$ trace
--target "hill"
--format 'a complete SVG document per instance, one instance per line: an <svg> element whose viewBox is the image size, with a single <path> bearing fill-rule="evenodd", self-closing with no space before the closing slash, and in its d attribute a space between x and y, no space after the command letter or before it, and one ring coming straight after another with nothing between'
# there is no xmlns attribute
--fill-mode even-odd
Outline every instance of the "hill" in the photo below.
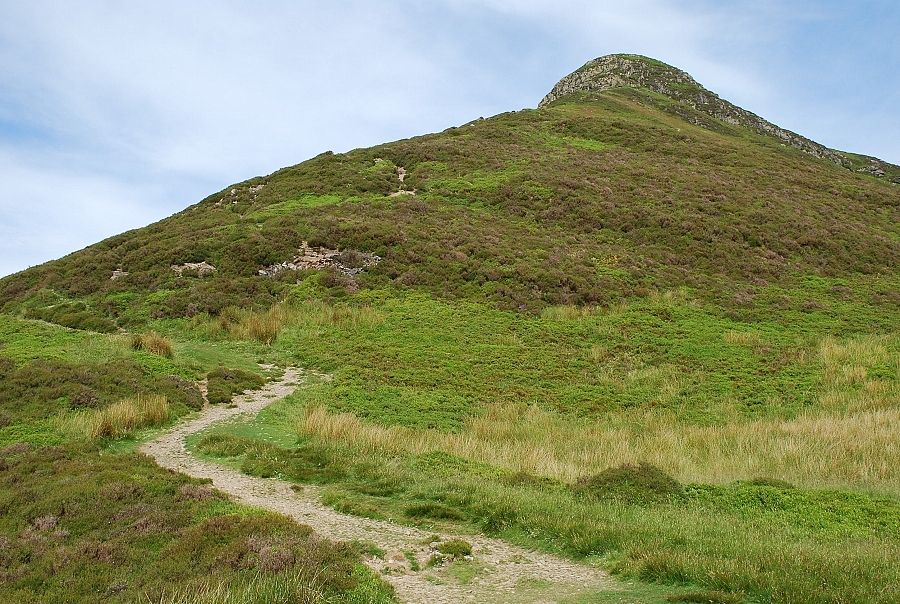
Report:
<svg viewBox="0 0 900 604"><path fill-rule="evenodd" d="M115 505L138 505L154 492L155 513L191 532L186 513L217 518L215 498L187 504L171 477L129 452L154 430L202 408L201 384L213 406L279 375L270 365L311 367L332 376L270 406L257 419L215 426L188 442L189 452L256 476L322 486L321 500L342 513L409 524L440 533L482 533L598 565L630 580L578 601L826 602L892 602L900 598L900 432L900 168L870 157L830 149L723 100L682 71L644 56L614 55L593 60L560 81L535 109L502 114L420 137L315 158L226 188L171 217L0 280L0 443L19 477L6 481L4 535L18 546L36 518L58 516L65 497L26 505L12 491L27 475L31 491L63 483L79 458L123 482L122 468L139 467L147 483ZM353 581L330 577L317 587L322 598L367 590L388 598L379 581L353 565L353 551L312 549L291 536L292 556L333 556ZM486 590L492 576L476 556L423 568L398 554L405 573L436 573L432 580ZM43 562L28 569L3 559L13 592L37 599L58 551L43 546L29 555ZM284 535L276 519L248 527L222 506L230 519L220 542L203 546L210 564L226 555L215 549L250 534ZM134 564L120 599L158 591L175 573L144 574ZM84 596L118 581L94 556L72 575L97 577ZM108 538L84 518L70 530L73 549ZM524 602L557 597L561 587L537 582L516 592ZM224 589L235 589L257 565L233 562ZM111 423L124 402L144 414L124 427ZM136 395L164 397L167 412L158 419ZM171 545L186 560L195 545Z"/></svg>
<svg viewBox="0 0 900 604"><path fill-rule="evenodd" d="M898 187L842 168L844 161L818 161L814 155L837 156L801 137L785 133L812 156L782 145L781 130L707 93L681 72L651 61L613 57L617 65L647 66L647 73L593 97L594 83L615 84L615 79L591 79L591 64L560 81L539 110L505 114L432 135L338 155L327 153L301 164L233 186L160 223L118 236L64 258L1 281L0 298L8 311L31 301L29 313L50 319L78 297L95 320L127 325L150 316L184 316L198 311L217 313L230 304L269 304L279 298L297 271L285 271L273 278L258 274L267 267L294 259L303 241L330 249L374 253L383 260L355 280L362 288L386 285L422 289L444 297L488 301L502 308L536 310L552 304L609 304L658 288L689 286L722 302L752 298L760 283L786 283L800 275L891 274L899 262L897 242ZM207 276L170 268L193 262L208 262L216 269ZM132 317L134 295L143 299L154 292L143 313ZM655 73L661 71L651 88L636 87ZM706 98L708 106L680 99ZM346 275L333 274L331 281L350 280ZM679 94L664 96L677 83ZM550 104L562 90L572 92ZM595 82L579 88L573 81Z"/></svg>

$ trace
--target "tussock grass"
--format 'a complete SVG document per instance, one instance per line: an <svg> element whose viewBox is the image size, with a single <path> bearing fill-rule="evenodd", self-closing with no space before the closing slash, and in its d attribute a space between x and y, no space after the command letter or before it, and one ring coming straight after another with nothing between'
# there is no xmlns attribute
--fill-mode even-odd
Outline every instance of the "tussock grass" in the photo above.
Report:
<svg viewBox="0 0 900 604"><path fill-rule="evenodd" d="M148 332L143 334L132 334L130 338L130 347L134 350L142 350L160 356L170 358L174 355L171 341L167 338L155 332Z"/></svg>
<svg viewBox="0 0 900 604"><path fill-rule="evenodd" d="M273 343L283 326L291 320L293 313L293 308L280 304L271 307L265 311L256 311L248 309L239 309L232 307L225 310L218 318L218 323L221 329L228 332L232 337L243 339L253 339L265 344Z"/></svg>
<svg viewBox="0 0 900 604"><path fill-rule="evenodd" d="M534 407L496 407L469 421L462 432L452 433L368 424L349 413L332 414L322 407L310 407L297 424L300 433L349 443L364 450L420 454L439 450L510 470L573 481L611 467L648 461L684 481L719 483L764 476L809 486L857 486L900 491L900 469L895 462L900 456L900 409L887 409L818 416L811 414L790 421L768 420L710 427L685 426L658 418L642 428L579 423Z"/></svg>
<svg viewBox="0 0 900 604"><path fill-rule="evenodd" d="M728 330L723 333L723 338L726 343L750 347L760 346L764 342L760 333L748 331Z"/></svg>
<svg viewBox="0 0 900 604"><path fill-rule="evenodd" d="M591 315L595 311L592 307L569 305L561 305L557 306L551 306L543 309L540 314L542 319L553 321L564 321L577 319Z"/></svg>
<svg viewBox="0 0 900 604"><path fill-rule="evenodd" d="M169 402L165 396L157 395L137 395L137 396L117 402L101 410L84 412L63 417L59 420L64 431L81 435L92 439L124 436L141 427L160 425L170 418Z"/></svg>
<svg viewBox="0 0 900 604"><path fill-rule="evenodd" d="M326 597L314 576L308 576L304 573L281 573L273 576L260 573L239 583L210 579L193 586L181 588L165 595L157 600L157 604L246 604L252 602L263 602L275 604L318 604L326 601Z"/></svg>
<svg viewBox="0 0 900 604"><path fill-rule="evenodd" d="M282 329L291 326L305 326L328 325L353 326L376 324L383 319L380 313L368 306L334 305L316 301L311 301L297 305L286 303L277 304L264 311L258 311L247 309L227 308L219 317L217 323L219 329L226 332L232 337L238 339L251 339L269 345L275 341Z"/></svg>
<svg viewBox="0 0 900 604"><path fill-rule="evenodd" d="M833 389L860 386L869 391L878 391L888 387L887 383L869 379L869 368L893 365L894 370L900 369L900 356L892 354L880 338L872 337L857 338L843 342L831 337L825 337L818 347L818 355L824 370L824 382ZM863 402L856 402L855 406L860 406ZM897 403L897 398L893 398L893 403Z"/></svg>
<svg viewBox="0 0 900 604"><path fill-rule="evenodd" d="M349 413L332 413L319 403L309 406L296 425L300 433L348 443L366 450L419 454L438 450L511 470L573 482L582 477L624 464L651 463L685 482L721 483L763 476L808 486L858 486L900 493L900 406L900 385L897 380L868 377L879 367L898 362L878 336L862 336L841 342L827 337L817 347L822 376L817 404L790 419L770 418L713 425L693 425L678 421L663 412L611 414L601 421L580 420L530 405L505 404L488 407L482 414L469 418L461 431L418 430L410 427L373 425ZM642 380L657 379L672 396L683 386L676 375L661 368L631 370L624 379Z"/></svg>

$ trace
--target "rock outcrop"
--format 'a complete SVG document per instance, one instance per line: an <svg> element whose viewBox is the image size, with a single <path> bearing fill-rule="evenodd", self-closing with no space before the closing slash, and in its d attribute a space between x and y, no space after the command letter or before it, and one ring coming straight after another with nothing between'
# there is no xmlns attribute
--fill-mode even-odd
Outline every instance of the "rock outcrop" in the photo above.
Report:
<svg viewBox="0 0 900 604"><path fill-rule="evenodd" d="M205 277L217 271L216 267L205 261L197 263L186 263L179 265L171 265L171 269L179 275L177 276L183 276L186 274L196 274L197 277Z"/></svg>
<svg viewBox="0 0 900 604"><path fill-rule="evenodd" d="M350 277L354 277L368 267L373 266L382 259L374 254L348 250L342 251L324 247L310 246L305 240L298 251L298 255L291 260L269 266L259 270L259 275L266 276L275 276L285 271L311 270L332 268Z"/></svg>
<svg viewBox="0 0 900 604"><path fill-rule="evenodd" d="M851 162L845 155L800 135L780 127L721 98L701 85L686 72L656 60L638 55L614 54L594 59L558 82L538 105L542 107L562 97L579 92L598 92L615 88L642 88L665 96L687 105L697 111L727 123L748 128L760 134L776 137L784 143L817 157L823 158L848 168L852 167Z"/></svg>

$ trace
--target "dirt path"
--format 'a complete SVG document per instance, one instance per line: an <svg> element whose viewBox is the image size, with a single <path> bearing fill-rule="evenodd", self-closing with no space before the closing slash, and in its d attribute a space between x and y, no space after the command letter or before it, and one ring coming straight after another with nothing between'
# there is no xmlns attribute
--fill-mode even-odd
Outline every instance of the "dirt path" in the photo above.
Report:
<svg viewBox="0 0 900 604"><path fill-rule="evenodd" d="M208 406L196 417L178 425L141 447L141 451L154 458L159 465L194 477L211 479L214 486L239 502L283 514L311 527L322 536L334 540L364 540L373 542L387 552L385 559L371 558L366 563L393 584L401 601L413 604L453 604L467 602L522 602L549 603L587 591L594 592L610 587L610 580L602 571L553 556L527 550L501 541L480 536L460 536L473 544L473 561L427 569L426 564L434 551L426 542L432 533L415 528L342 514L320 503L320 489L306 485L301 492L295 492L287 482L248 476L236 470L195 458L185 448L185 438L214 424L241 415L251 417L273 402L291 393L306 380L303 370L290 368L280 380L271 382L261 389L236 396L234 407ZM405 552L413 555L423 570L413 571Z"/></svg>

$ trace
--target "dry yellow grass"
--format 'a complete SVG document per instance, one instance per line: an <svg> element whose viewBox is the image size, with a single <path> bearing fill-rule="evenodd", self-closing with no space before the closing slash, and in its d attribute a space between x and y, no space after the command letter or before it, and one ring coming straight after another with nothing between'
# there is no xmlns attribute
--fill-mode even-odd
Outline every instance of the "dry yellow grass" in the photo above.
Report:
<svg viewBox="0 0 900 604"><path fill-rule="evenodd" d="M750 347L755 347L761 345L763 342L762 336L758 333L754 332L731 330L724 331L723 339L727 343Z"/></svg>
<svg viewBox="0 0 900 604"><path fill-rule="evenodd" d="M896 361L876 337L865 337L842 343L827 338L818 348L824 374L818 406L791 420L740 421L716 426L689 426L656 412L641 417L612 415L602 421L580 421L531 406L495 406L470 419L463 430L457 433L371 425L350 414L332 414L320 405L311 405L298 421L298 431L330 440L342 441L367 450L412 453L443 451L492 465L570 481L624 463L651 462L684 481L716 483L760 477L775 478L806 486L858 486L900 493L900 389L897 382L869 378L867 367ZM676 376L663 367L638 370L625 379L660 379L670 384L672 394L681 387Z"/></svg>
<svg viewBox="0 0 900 604"><path fill-rule="evenodd" d="M65 416L61 420L61 427L64 431L71 432L90 438L116 437L125 435L141 427L161 424L169 418L169 404L166 396L156 395L140 395L115 403L104 409Z"/></svg>
<svg viewBox="0 0 900 604"><path fill-rule="evenodd" d="M590 307L571 305L561 305L559 306L551 306L543 309L540 315L542 319L554 321L561 321L572 320L591 315L595 310Z"/></svg>
<svg viewBox="0 0 900 604"><path fill-rule="evenodd" d="M636 428L579 424L535 408L497 407L470 421L465 430L455 434L367 424L350 414L330 414L321 407L311 407L299 422L299 431L326 439L343 441L363 449L395 452L420 453L439 450L500 467L571 481L616 465L647 461L686 481L717 483L759 477L776 478L808 486L861 486L900 491L900 411L893 409L819 417L805 416L789 421L764 421L708 427L683 426L661 420Z"/></svg>
<svg viewBox="0 0 900 604"><path fill-rule="evenodd" d="M230 308L223 312L218 321L219 328L228 332L232 337L240 339L254 339L265 344L270 344L275 341L282 329L289 326L301 325L312 326L329 324L353 326L372 324L382 321L382 316L369 306L358 306L331 305L319 302L307 302L299 305L284 303L275 305L265 311L258 311Z"/></svg>
<svg viewBox="0 0 900 604"><path fill-rule="evenodd" d="M132 334L130 342L131 348L135 350L143 350L149 353L169 358L173 357L173 351L171 341L163 336L155 332L149 332L142 334Z"/></svg>

